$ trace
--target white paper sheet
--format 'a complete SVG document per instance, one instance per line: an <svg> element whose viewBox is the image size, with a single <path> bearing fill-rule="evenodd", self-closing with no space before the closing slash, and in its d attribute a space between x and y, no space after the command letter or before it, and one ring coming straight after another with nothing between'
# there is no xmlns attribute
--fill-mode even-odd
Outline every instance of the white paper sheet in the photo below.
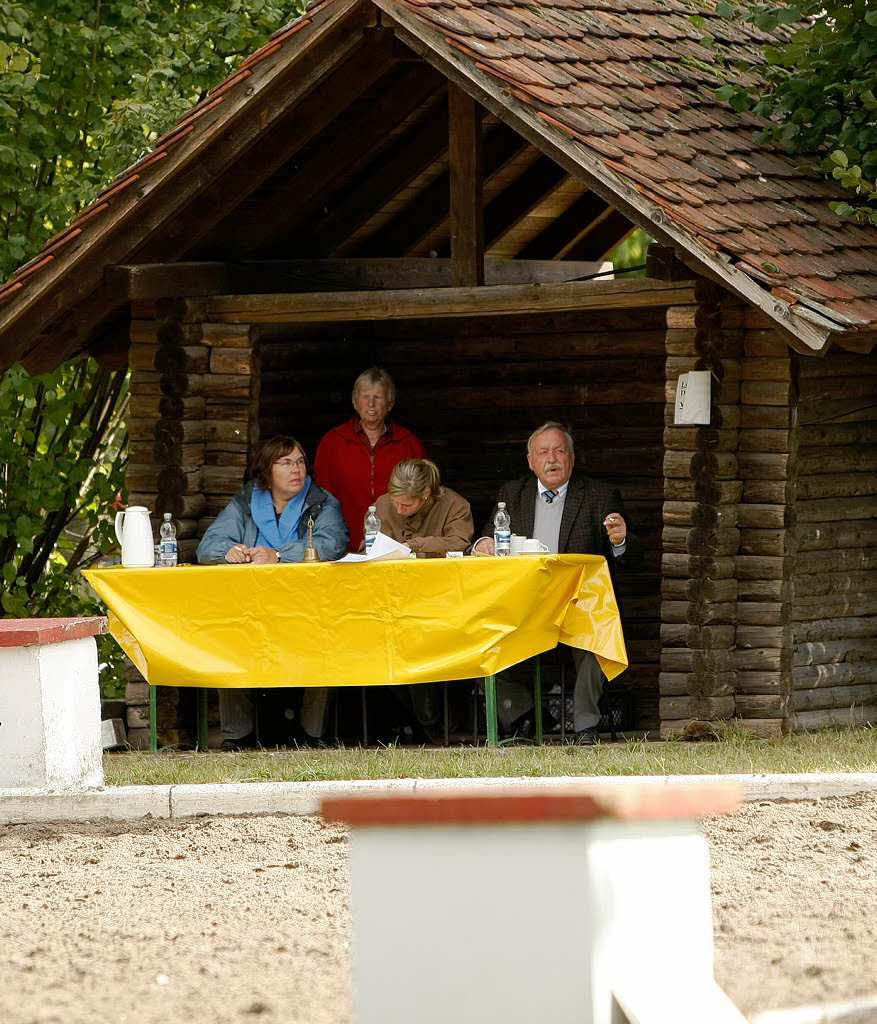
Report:
<svg viewBox="0 0 877 1024"><path fill-rule="evenodd" d="M350 553L337 561L342 562L366 562L382 560L401 559L409 558L412 549L380 532L375 537L374 541L367 554Z"/></svg>

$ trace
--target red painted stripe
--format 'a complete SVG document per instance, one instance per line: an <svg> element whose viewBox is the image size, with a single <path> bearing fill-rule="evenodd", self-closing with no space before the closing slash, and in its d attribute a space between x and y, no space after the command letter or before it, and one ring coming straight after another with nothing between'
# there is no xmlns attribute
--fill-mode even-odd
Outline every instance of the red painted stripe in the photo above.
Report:
<svg viewBox="0 0 877 1024"><path fill-rule="evenodd" d="M77 618L0 619L0 648L7 648L57 643L106 633L107 620L103 617L81 617Z"/></svg>
<svg viewBox="0 0 877 1024"><path fill-rule="evenodd" d="M322 803L322 815L327 820L358 826L455 825L463 826L532 823L583 822L607 819L623 821L685 819L731 811L740 804L739 790L735 785L715 783L689 787L622 786L611 790L588 792L584 783L581 792L536 791L522 792L483 791L464 794L399 795L375 797L329 798Z"/></svg>

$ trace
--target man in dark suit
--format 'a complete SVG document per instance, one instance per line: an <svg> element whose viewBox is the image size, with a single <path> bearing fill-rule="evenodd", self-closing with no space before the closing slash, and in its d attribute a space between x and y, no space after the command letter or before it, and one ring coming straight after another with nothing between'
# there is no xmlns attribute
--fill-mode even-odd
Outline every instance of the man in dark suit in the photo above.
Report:
<svg viewBox="0 0 877 1024"><path fill-rule="evenodd" d="M528 441L526 458L532 473L503 485L496 502L504 501L511 520L512 533L538 538L551 552L605 555L612 574L617 568L634 563L639 555L639 544L627 529L620 492L606 481L573 474L575 459L572 437L561 423L549 421L533 432ZM595 744L600 716L598 704L603 689L603 675L593 653L572 648L577 671L574 698L574 723L577 743ZM508 672L498 678L498 709L500 721L505 730L513 732L530 713L533 705L532 688L520 678L520 673ZM472 554L494 554L493 527L495 507L482 536L473 547Z"/></svg>

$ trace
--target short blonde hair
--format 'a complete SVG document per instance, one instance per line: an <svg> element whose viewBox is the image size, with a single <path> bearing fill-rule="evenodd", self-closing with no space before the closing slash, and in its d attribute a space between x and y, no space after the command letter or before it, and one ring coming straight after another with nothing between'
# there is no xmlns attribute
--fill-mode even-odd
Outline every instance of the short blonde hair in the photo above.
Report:
<svg viewBox="0 0 877 1024"><path fill-rule="evenodd" d="M391 474L388 486L388 494L398 497L406 495L421 497L427 495L433 498L439 497L441 491L440 474L438 468L432 461L425 459L408 459L398 462Z"/></svg>
<svg viewBox="0 0 877 1024"><path fill-rule="evenodd" d="M360 374L353 383L352 400L356 400L357 391L362 387L375 387L380 386L384 389L389 406L393 406L395 399L395 384L388 372L378 367L371 367Z"/></svg>
<svg viewBox="0 0 877 1024"><path fill-rule="evenodd" d="M566 427L561 423L557 421L547 421L531 433L527 442L527 449L528 455L532 450L533 444L536 438L541 434L549 430L557 430L564 434L569 450L570 454L574 454L574 444L572 436Z"/></svg>

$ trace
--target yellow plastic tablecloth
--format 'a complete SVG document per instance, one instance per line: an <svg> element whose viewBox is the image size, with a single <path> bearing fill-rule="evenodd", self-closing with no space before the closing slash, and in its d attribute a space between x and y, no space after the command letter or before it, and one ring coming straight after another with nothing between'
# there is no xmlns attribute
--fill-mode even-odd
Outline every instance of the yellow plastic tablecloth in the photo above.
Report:
<svg viewBox="0 0 877 1024"><path fill-rule="evenodd" d="M106 568L83 573L108 607L110 631L150 684L224 687L398 684L459 679L490 675L563 642L595 653L607 677L612 679L628 665L617 605L604 557L584 555L549 555L502 558L426 559L365 563L193 566L159 569Z"/></svg>

